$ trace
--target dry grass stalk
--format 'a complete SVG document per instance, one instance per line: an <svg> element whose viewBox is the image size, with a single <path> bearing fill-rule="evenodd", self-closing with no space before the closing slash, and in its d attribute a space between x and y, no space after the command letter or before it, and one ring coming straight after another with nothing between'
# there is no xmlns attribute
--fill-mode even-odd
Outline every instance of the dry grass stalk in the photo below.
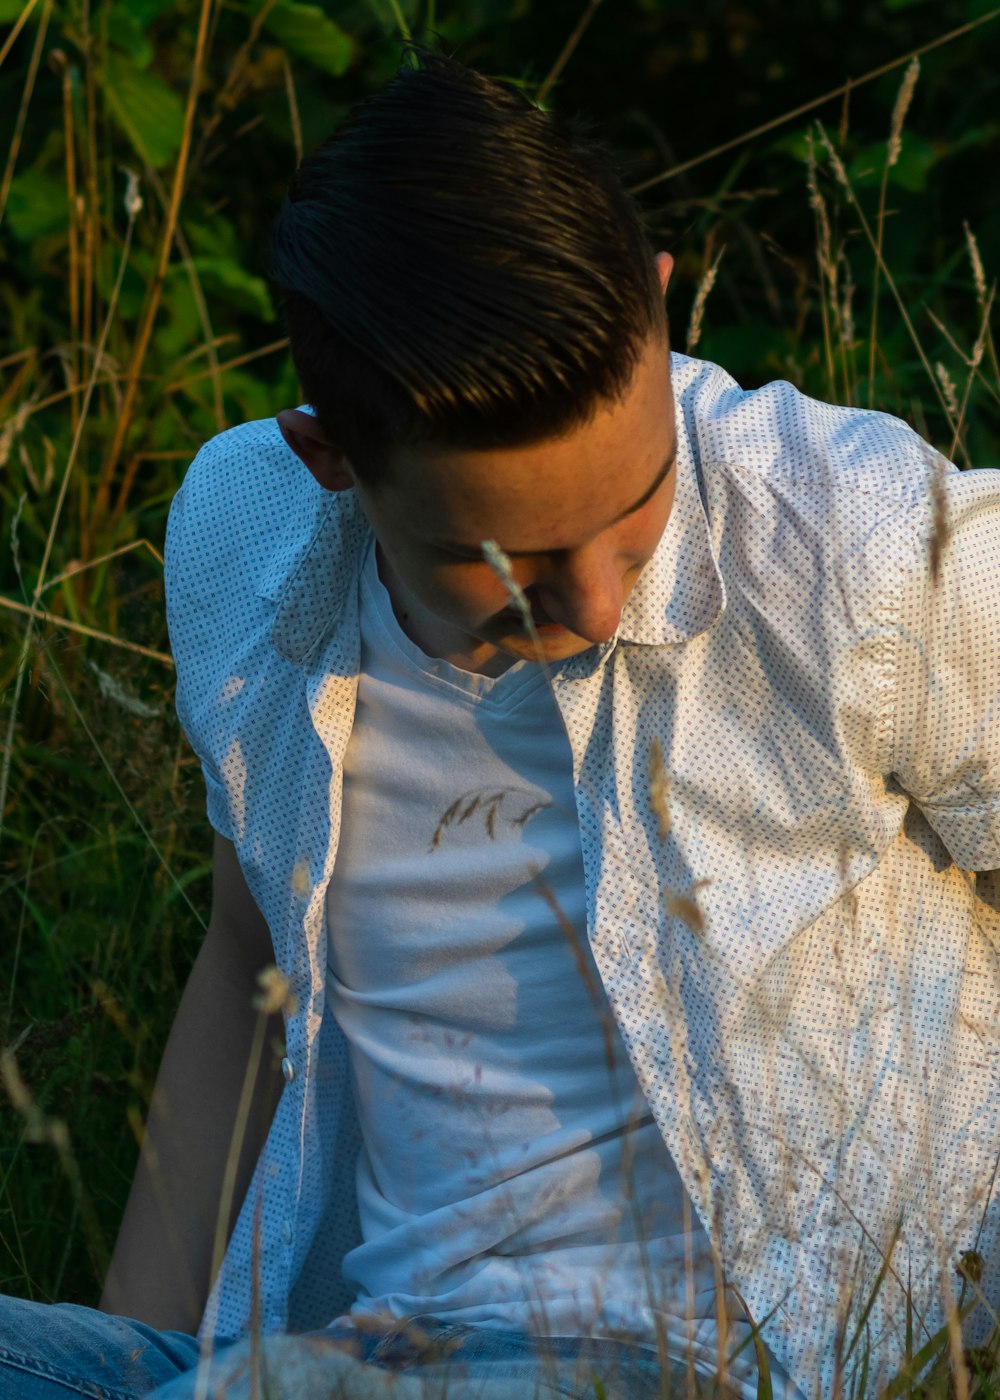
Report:
<svg viewBox="0 0 1000 1400"><path fill-rule="evenodd" d="M853 299L856 288L852 276L850 264L843 246L839 250L838 262L843 268L843 290L841 300L834 304L838 320L838 330L841 346L841 364L843 379L843 392L844 402L850 406L854 405L855 398L853 378L853 352L855 344L855 324L853 314Z"/></svg>
<svg viewBox="0 0 1000 1400"><path fill-rule="evenodd" d="M966 380L963 396L955 422L954 434L949 455L953 457L958 446L972 387L981 365L989 333L989 321L996 289L994 285L984 303L979 331L969 361L969 373Z"/></svg>
<svg viewBox="0 0 1000 1400"><path fill-rule="evenodd" d="M101 202L98 182L100 163L98 136L98 81L93 39L90 29L90 10L88 5L82 12L84 21L83 47L84 67L85 121L84 139L85 157L83 163L85 193L82 212L84 233L82 258L83 288L81 327L81 346L92 345L95 325L100 321L100 293L96 275L102 253Z"/></svg>
<svg viewBox="0 0 1000 1400"><path fill-rule="evenodd" d="M839 260L844 270L843 293L839 308L841 337L846 348L854 344L855 338L855 325L853 315L853 299L856 289L851 272L850 263L843 248L841 248Z"/></svg>
<svg viewBox="0 0 1000 1400"><path fill-rule="evenodd" d="M914 57L908 65L895 102L890 125L890 132L887 150L886 167L893 167L897 162L901 151L902 129L912 100L920 69L919 58Z"/></svg>
<svg viewBox="0 0 1000 1400"><path fill-rule="evenodd" d="M102 1229L92 1203L85 1191L77 1160L73 1152L69 1131L64 1121L46 1116L39 1107L23 1079L13 1053L5 1049L0 1055L0 1081L11 1105L23 1120L26 1140L33 1143L46 1143L53 1147L69 1184L84 1227L96 1272L103 1276L108 1260Z"/></svg>
<svg viewBox="0 0 1000 1400"><path fill-rule="evenodd" d="M102 475L110 476L116 465L130 425L139 390L141 370L149 347L164 285L171 251L179 218L181 200L185 185L195 114L208 48L209 21L212 8L211 0L201 0L197 35L185 110L182 142L175 167L168 208L154 265L155 269L137 333L127 377L123 403L116 420L115 430Z"/></svg>
<svg viewBox="0 0 1000 1400"><path fill-rule="evenodd" d="M282 60L290 120L297 165L302 163L304 149L301 123L291 65L286 53L282 50Z"/></svg>
<svg viewBox="0 0 1000 1400"><path fill-rule="evenodd" d="M963 221L964 228L976 295L979 308L985 319L988 315L987 308L987 281L976 238L967 221ZM1000 365L992 333L988 329L986 341L989 350L992 370L995 379L1000 387ZM1000 399L1000 395L981 375L981 382L986 383L993 397Z"/></svg>
<svg viewBox="0 0 1000 1400"><path fill-rule="evenodd" d="M70 386L75 387L79 383L80 373L79 343L80 337L80 313L79 214L76 175L76 159L72 89L69 66L64 51L55 50L49 59L61 76L68 216L68 282L71 342L68 375ZM78 416L78 404L75 395L70 398L72 428L76 428Z"/></svg>
<svg viewBox="0 0 1000 1400"><path fill-rule="evenodd" d="M164 562L162 553L148 539L141 539L115 549L97 558L84 563L74 562L69 568L48 581L40 591L44 593L65 580L76 576L112 559L123 556L139 548L146 548L152 554L162 569Z"/></svg>
<svg viewBox="0 0 1000 1400"><path fill-rule="evenodd" d="M946 45L997 18L1000 12L998 7L909 51L905 54L835 88L689 160L674 166L647 180L628 188L628 193L633 195L641 193L655 185L683 174L720 155L727 153L811 112L816 111L848 93L899 68L912 59Z"/></svg>
<svg viewBox="0 0 1000 1400"><path fill-rule="evenodd" d="M291 1016L295 1015L298 1008L297 999L292 992L289 978L277 966L273 965L261 970L257 976L257 982L262 991L253 998L253 1008L267 1016L274 1015L281 1011Z"/></svg>
<svg viewBox="0 0 1000 1400"><path fill-rule="evenodd" d="M128 459L118 487L115 503L111 507L111 492L115 470L110 459L106 461L98 477L92 503L86 511L82 510L79 528L81 554L85 557L89 554L94 537L104 529L111 537L124 512L133 483L137 461L134 456ZM173 232L173 238L186 274L203 333L204 343L198 350L209 359L209 366L202 377L211 377L211 382L216 429L220 432L226 428L220 366L216 349L218 340L214 333L206 299L182 225L177 220ZM131 170L125 169L128 184L125 196L125 208L130 217L142 209L138 178ZM170 217L170 200L156 171L146 167L149 181L168 222ZM116 416L124 413L124 397L116 409ZM113 392L118 393L117 378L112 384ZM81 507L85 497L81 492Z"/></svg>
<svg viewBox="0 0 1000 1400"><path fill-rule="evenodd" d="M10 146L6 165L0 186L0 220L2 220L24 131L28 108L34 89L52 10L52 0L45 1L30 60L23 93Z"/></svg>
<svg viewBox="0 0 1000 1400"><path fill-rule="evenodd" d="M694 897L698 890L713 884L713 879L704 878L695 882L687 895L666 895L664 901L667 912L673 916L681 919L697 938L704 937L705 929L704 917Z"/></svg>
<svg viewBox="0 0 1000 1400"><path fill-rule="evenodd" d="M0 49L0 67L4 62L20 33L30 17L37 3L37 0L28 0Z"/></svg>
<svg viewBox="0 0 1000 1400"><path fill-rule="evenodd" d="M833 397L835 389L835 367L830 320L830 305L837 302L837 267L832 251L832 234L827 206L819 189L814 145L811 132L807 136L807 187L810 205L815 216L817 236L816 245L820 285L820 302L829 396Z"/></svg>
<svg viewBox="0 0 1000 1400"><path fill-rule="evenodd" d="M216 367L198 371L194 374L168 384L164 390L164 394L170 394L208 377L217 371L220 372L240 366L287 347L289 342L286 336L257 349L239 355L217 365ZM200 347L202 351L208 347Z"/></svg>
<svg viewBox="0 0 1000 1400"><path fill-rule="evenodd" d="M551 673L532 614L530 603L514 575L512 560L493 539L481 541L480 547L484 558L503 585L511 602L518 610L526 632L532 643L537 660L543 670L550 693L558 706L558 699Z"/></svg>
<svg viewBox="0 0 1000 1400"><path fill-rule="evenodd" d="M959 412L959 407L956 386L947 369L941 361L936 361L934 368L950 412L957 419Z"/></svg>
<svg viewBox="0 0 1000 1400"><path fill-rule="evenodd" d="M252 1002L257 1015L224 1171L217 1212L210 1278L217 1278L226 1252L230 1221L234 1202L237 1171L251 1112L254 1089L262 1061L269 1018L283 1009L292 1016L298 1008L288 978L275 965L261 970L257 978L261 991ZM207 1307L195 1385L195 1396L207 1400L209 1372L213 1348L219 1294L212 1293Z"/></svg>
<svg viewBox="0 0 1000 1400"><path fill-rule="evenodd" d="M700 339L706 302L716 280L720 263L725 251L724 246L703 273L696 292L689 322L686 345L686 353L692 355Z"/></svg>
<svg viewBox="0 0 1000 1400"><path fill-rule="evenodd" d="M35 623L40 611L39 604L72 472L78 456L84 426L97 380L98 368L103 360L105 347L114 319L131 250L135 224L135 215L130 215L123 241L119 263L110 303L93 360L93 368L87 386L77 428L74 434L43 552L31 605L28 611L28 623L18 656L17 671L0 768L0 838L3 833L3 817L6 807L13 750L14 734L22 691L35 631Z"/></svg>
<svg viewBox="0 0 1000 1400"><path fill-rule="evenodd" d="M613 1014L603 995L603 987L592 968L578 930L563 909L551 888L536 870L534 882L536 889L554 917L561 932L569 945L580 978L592 1003L601 1031L606 1064L611 1080L615 1082L617 1074L617 1061L615 1051Z"/></svg>
<svg viewBox="0 0 1000 1400"><path fill-rule="evenodd" d="M954 431L955 423L949 411L940 386L896 283L884 260L869 222L857 197L842 161L832 145L822 123L816 122L816 129L838 183L844 188L848 201L855 210L865 237L876 256L877 262L896 303L905 326L923 367L934 389L940 405Z"/></svg>
<svg viewBox="0 0 1000 1400"><path fill-rule="evenodd" d="M661 744L658 739L654 739L650 747L648 764L650 801L657 818L660 839L664 841L670 830L671 822L668 802L671 782L665 768Z"/></svg>
<svg viewBox="0 0 1000 1400"><path fill-rule="evenodd" d="M13 598L0 598L0 608L5 608L10 612L22 613L36 622L47 622L70 631L75 631L82 637L92 637L96 641L106 641L110 647L120 647L124 651L131 651L139 657L147 657L152 661L157 661L166 666L174 666L174 659L164 651L154 651L152 647L141 647L137 641L127 641L125 637L116 637L107 631L102 631L95 627L88 627L84 622L73 622L67 617L60 617L58 613L51 613L42 608L33 608L26 603L19 603Z"/></svg>
<svg viewBox="0 0 1000 1400"><path fill-rule="evenodd" d="M884 236L885 211L889 170L897 163L901 150L903 125L912 100L920 68L919 59L915 56L908 66L896 98L890 124L890 131L882 174L877 219L876 246L876 262L873 274L869 344L868 382L869 386L868 405L870 409L875 406L875 364L877 345L878 295Z"/></svg>
<svg viewBox="0 0 1000 1400"><path fill-rule="evenodd" d="M587 6L538 91L536 105L542 108L550 90L558 79L572 54L579 43L586 29L596 13L602 0L587 0ZM397 12L397 22L403 27L403 21L399 18L396 0L391 0Z"/></svg>
<svg viewBox="0 0 1000 1400"><path fill-rule="evenodd" d="M966 220L963 224L978 303L981 310L985 308L987 292L987 285L985 273L976 238Z"/></svg>
<svg viewBox="0 0 1000 1400"><path fill-rule="evenodd" d="M947 498L943 483L946 465L942 455L928 446L925 452L933 454L933 464L934 470L931 483L931 494L933 510L931 534L929 544L929 557L932 582L935 588L938 584L942 557L950 537L950 526L947 511Z"/></svg>
<svg viewBox="0 0 1000 1400"><path fill-rule="evenodd" d="M968 369L972 367L972 353L964 351L953 334L939 317L928 307L926 313L931 321L953 351L963 362ZM981 365L975 371L979 386L1000 406L1000 391L987 379ZM998 382L1000 382L1000 374L998 374Z"/></svg>

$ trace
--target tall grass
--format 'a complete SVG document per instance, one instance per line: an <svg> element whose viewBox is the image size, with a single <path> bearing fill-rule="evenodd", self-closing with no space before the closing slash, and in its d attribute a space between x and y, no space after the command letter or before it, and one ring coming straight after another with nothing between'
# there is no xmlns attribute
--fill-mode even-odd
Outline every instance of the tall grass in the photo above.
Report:
<svg viewBox="0 0 1000 1400"><path fill-rule="evenodd" d="M198 766L177 726L163 613L162 546L167 507L187 461L211 433L299 400L255 250L275 197L299 156L344 110L333 77L354 101L389 75L397 62L390 37L409 32L401 6L357 6L343 28L326 13L293 31L270 2L248 16L197 0L179 40L165 6L150 5L146 22L86 1L31 0L21 8L0 2L0 74L15 97L0 178L0 237L6 237L5 343L0 344L1 619L0 891L5 942L0 985L0 1068L7 1101L0 1124L0 1292L94 1304L129 1185L160 1052L207 920L211 845ZM735 345L718 299L752 280L775 313L763 365L825 399L899 412L962 466L1000 461L1000 370L992 325L996 282L961 208L932 279L894 272L895 200L912 180L931 132L908 153L907 123L919 122L922 73L905 53L886 66L904 74L882 138L853 151L845 88L729 142L738 162L714 186L703 163L700 190L667 205L664 218L689 220L678 246L679 300L689 306L686 348L725 360ZM887 1396L1000 1395L992 1347L963 1368L955 1327L920 1348ZM738 187L751 135L781 169L789 218L815 223L809 261L754 229L761 192ZM598 6L581 8L543 82L525 85L543 102L574 57ZM698 161L673 162L650 121L660 166L689 181ZM668 893L678 916L698 920L697 891ZM653 789L668 810L668 775L652 772ZM420 21L448 31L429 0ZM261 178L249 184L244 168L257 152ZM942 44L925 44L924 72Z"/></svg>

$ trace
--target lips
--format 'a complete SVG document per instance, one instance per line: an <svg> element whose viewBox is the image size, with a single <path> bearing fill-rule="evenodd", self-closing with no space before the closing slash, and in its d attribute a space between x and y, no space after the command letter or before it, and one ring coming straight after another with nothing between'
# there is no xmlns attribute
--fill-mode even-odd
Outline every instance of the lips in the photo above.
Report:
<svg viewBox="0 0 1000 1400"><path fill-rule="evenodd" d="M563 625L554 621L545 614L541 614L533 609L531 615L533 626L540 635L562 632L567 630ZM508 620L517 626L522 631L527 631L523 614L518 610L509 609L500 615L504 620Z"/></svg>

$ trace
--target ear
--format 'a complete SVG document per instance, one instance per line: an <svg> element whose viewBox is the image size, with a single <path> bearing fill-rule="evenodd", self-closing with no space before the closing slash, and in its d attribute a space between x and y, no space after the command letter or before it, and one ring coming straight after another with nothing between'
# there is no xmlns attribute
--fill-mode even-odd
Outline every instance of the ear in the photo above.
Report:
<svg viewBox="0 0 1000 1400"><path fill-rule="evenodd" d="M288 408L275 415L283 440L307 468L319 484L328 491L341 491L353 488L356 483L350 465L341 450L330 442L317 418L301 410Z"/></svg>
<svg viewBox="0 0 1000 1400"><path fill-rule="evenodd" d="M674 266L674 260L671 254L665 251L661 251L656 254L656 262L662 291L665 295L671 273Z"/></svg>

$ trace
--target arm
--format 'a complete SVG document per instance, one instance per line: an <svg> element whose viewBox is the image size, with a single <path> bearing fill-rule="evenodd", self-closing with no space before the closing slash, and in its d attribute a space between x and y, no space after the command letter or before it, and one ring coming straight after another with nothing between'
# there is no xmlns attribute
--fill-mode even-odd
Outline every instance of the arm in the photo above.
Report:
<svg viewBox="0 0 1000 1400"><path fill-rule="evenodd" d="M102 1310L134 1317L157 1327L195 1333L207 1299L219 1197L258 1014L252 1007L258 970L275 961L269 929L247 886L231 842L215 834L212 912L208 931L186 987L161 1061L138 1165L101 1300ZM280 1014L268 1028L239 1161L227 1239L231 1231L265 1140L282 1084L271 1045L284 1039Z"/></svg>

